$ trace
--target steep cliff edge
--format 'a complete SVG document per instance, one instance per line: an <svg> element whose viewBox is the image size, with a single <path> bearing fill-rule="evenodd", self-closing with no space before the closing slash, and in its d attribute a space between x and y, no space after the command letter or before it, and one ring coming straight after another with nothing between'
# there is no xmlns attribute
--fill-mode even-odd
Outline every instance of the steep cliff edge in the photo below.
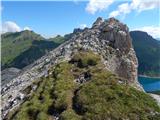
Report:
<svg viewBox="0 0 160 120"><path fill-rule="evenodd" d="M130 35L129 34L129 30L127 26L114 18L111 18L107 20L103 20L102 18L98 18L93 24L94 25L90 28L86 28L83 30L76 31L72 38L70 43L68 45L64 46L63 51L64 53L73 52L76 50L80 49L91 50L99 54L103 57L106 68L121 77L125 78L128 83L138 88L140 88L140 87L137 81L137 68L138 64L134 49L133 49Z"/></svg>

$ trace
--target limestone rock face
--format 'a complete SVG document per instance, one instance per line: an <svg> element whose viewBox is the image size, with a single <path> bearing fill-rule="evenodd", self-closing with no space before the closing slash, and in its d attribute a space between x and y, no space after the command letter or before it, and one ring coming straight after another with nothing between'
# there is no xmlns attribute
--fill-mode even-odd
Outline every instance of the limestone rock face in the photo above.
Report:
<svg viewBox="0 0 160 120"><path fill-rule="evenodd" d="M68 53L72 53L78 51L78 47L79 48L86 50L91 50L98 54L102 55L106 68L119 76L123 78L125 78L126 82L138 88L140 88L138 83L137 80L137 70L138 64L134 49L133 49L130 35L129 34L129 30L127 26L114 18L112 18L105 20L99 17L93 24L91 28L84 28L86 29L80 31L73 35L70 41L67 45L63 47L63 53L67 54Z"/></svg>

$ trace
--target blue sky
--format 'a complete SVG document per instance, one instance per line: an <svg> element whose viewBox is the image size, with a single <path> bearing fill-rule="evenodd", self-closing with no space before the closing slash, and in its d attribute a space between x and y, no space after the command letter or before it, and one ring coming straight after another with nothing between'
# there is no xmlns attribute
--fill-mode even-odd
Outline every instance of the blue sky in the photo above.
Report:
<svg viewBox="0 0 160 120"><path fill-rule="evenodd" d="M94 0L88 1L77 1L79 2L71 1L43 1L22 1L17 2L13 1L2 1L2 27L9 24L6 23L13 23L17 31L25 29L30 29L46 37L50 37L59 34L64 35L64 34L72 32L74 28L81 27L91 27L92 23L96 20L96 18L100 16L106 19L111 15L115 17L126 24L127 24L130 30L141 30L146 31L156 37L159 37L158 33L153 32L159 32L160 28L159 17L160 13L159 8L159 4L158 6L154 3L152 4L156 6L154 6L149 9L150 6L146 6L149 4L140 3L137 7L132 6L133 1L130 0L126 1L121 0L119 1L109 0L111 3L94 3L93 4ZM7 26L6 31L9 31L10 26ZM11 30L14 31L14 28L11 27ZM123 4L125 5L119 8ZM115 13L117 14L110 14ZM94 5L97 4L97 6Z"/></svg>

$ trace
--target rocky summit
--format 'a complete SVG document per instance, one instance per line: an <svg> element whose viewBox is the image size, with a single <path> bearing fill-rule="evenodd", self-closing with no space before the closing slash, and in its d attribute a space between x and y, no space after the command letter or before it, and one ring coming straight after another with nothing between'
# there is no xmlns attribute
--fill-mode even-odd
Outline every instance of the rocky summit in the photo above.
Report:
<svg viewBox="0 0 160 120"><path fill-rule="evenodd" d="M134 49L133 49L131 41L131 38L129 34L129 30L127 26L114 18L111 18L107 20L103 20L103 19L99 17L93 24L94 25L90 28L84 28L86 29L79 31L81 32L76 32L72 39L71 43L64 47L64 51L67 52L71 50L72 51L77 50L74 48L78 48L89 49L103 56L105 66L109 70L121 77L126 78L126 82L128 82L128 83L139 87L139 85L137 82L137 67L138 65L137 60ZM70 50L66 49L69 48Z"/></svg>
<svg viewBox="0 0 160 120"><path fill-rule="evenodd" d="M140 88L138 83L137 80L137 67L138 65L137 60L134 49L133 49L131 41L131 38L129 34L129 30L127 26L114 18L111 18L107 20L103 20L103 19L99 17L93 24L91 28L86 28L83 30L79 29L76 29L72 38L69 43L65 46L63 47L62 52L63 53L70 56L72 52L74 52L81 48L85 50L91 50L96 53L100 54L103 58L106 66L105 67L109 70L121 77L126 78L126 82L133 85L138 88Z"/></svg>
<svg viewBox="0 0 160 120"><path fill-rule="evenodd" d="M23 91L34 82L43 76L46 77L50 75L49 69L62 61L69 61L72 57L74 55L79 51L83 50L84 51L91 51L96 54L100 55L103 62L103 67L114 74L115 74L122 80L118 82L124 83L137 89L143 90L137 81L137 70L138 64L134 49L133 49L128 27L124 24L114 18L110 18L105 20L99 17L93 24L91 28L75 29L71 36L70 40L67 41L52 51L51 51L42 57L32 64L26 67L21 72L17 77L9 81L6 85L2 86L2 116L3 118L12 110L17 107L25 101L25 97L31 93L24 93ZM90 77L90 73L86 72L80 75L78 81L84 82L83 80L86 75L88 80ZM36 89L37 85L33 85L31 88L33 92Z"/></svg>

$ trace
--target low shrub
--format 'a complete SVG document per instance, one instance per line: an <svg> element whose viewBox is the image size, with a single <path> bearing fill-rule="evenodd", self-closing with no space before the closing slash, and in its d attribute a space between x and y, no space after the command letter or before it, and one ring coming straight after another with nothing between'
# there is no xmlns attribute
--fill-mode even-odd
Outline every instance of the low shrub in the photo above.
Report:
<svg viewBox="0 0 160 120"><path fill-rule="evenodd" d="M70 62L72 63L76 63L78 67L82 68L90 66L94 66L98 64L100 60L100 56L93 53L94 52L88 51L90 52L80 52L74 55Z"/></svg>

